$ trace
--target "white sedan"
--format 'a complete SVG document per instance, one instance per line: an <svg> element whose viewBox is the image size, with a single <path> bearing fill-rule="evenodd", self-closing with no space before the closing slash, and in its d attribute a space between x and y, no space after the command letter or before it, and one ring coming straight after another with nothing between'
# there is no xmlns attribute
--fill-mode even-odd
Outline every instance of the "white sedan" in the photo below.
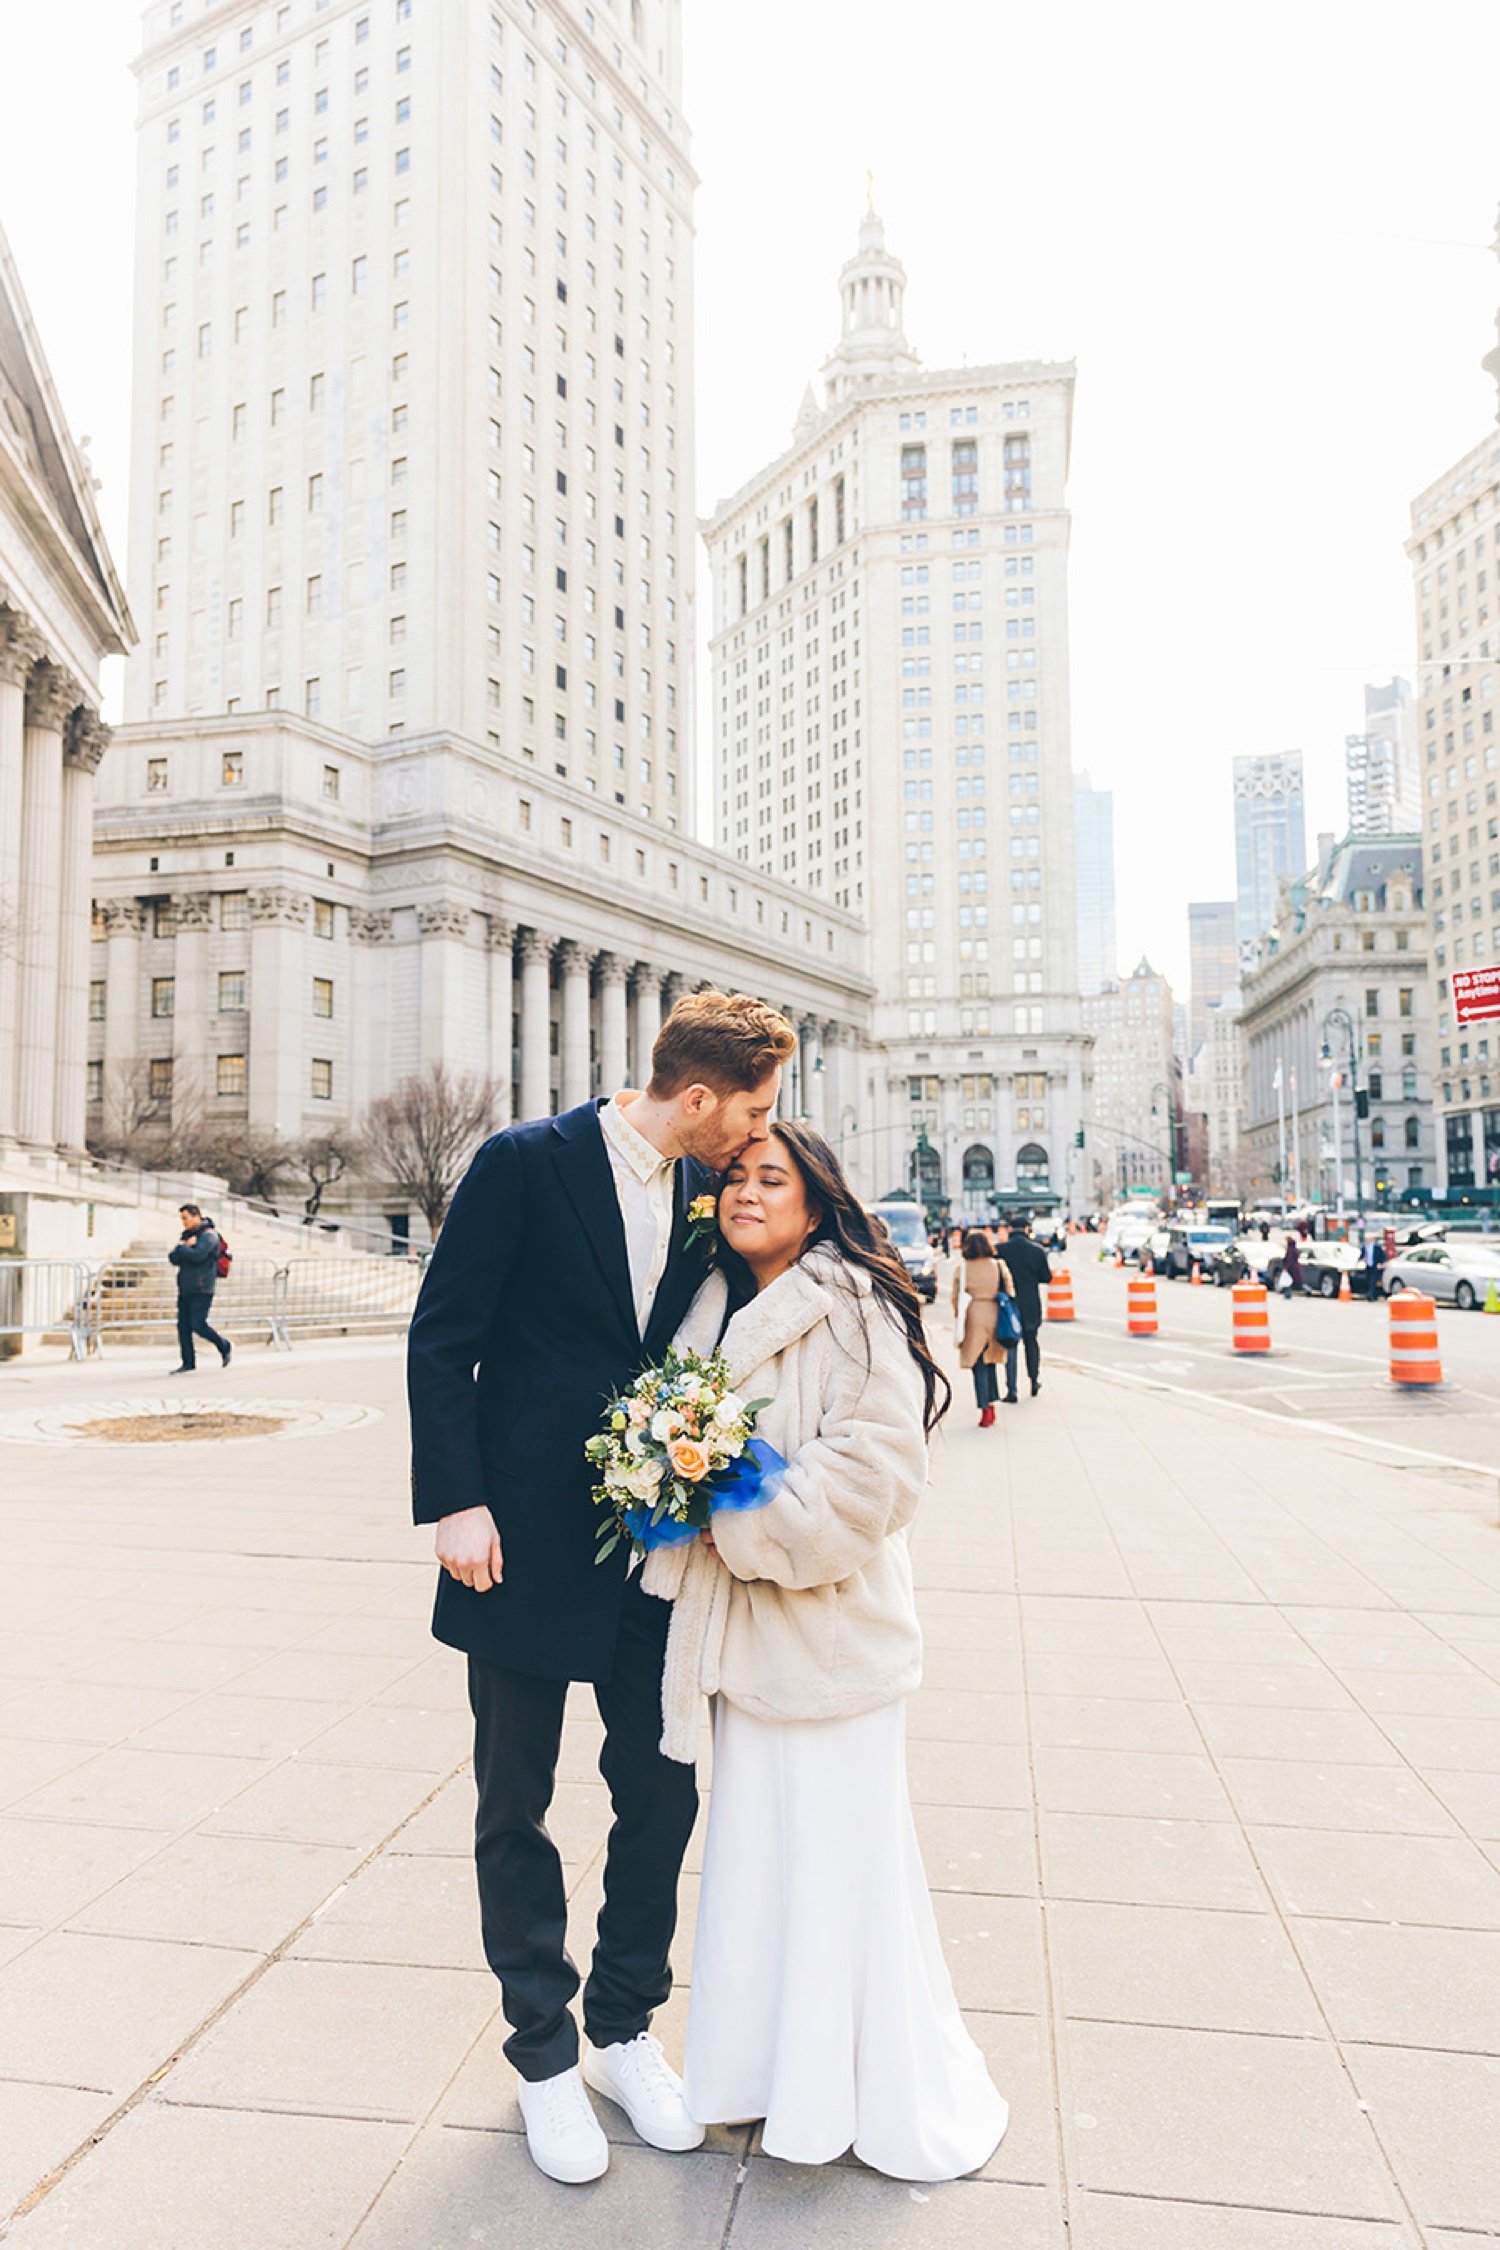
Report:
<svg viewBox="0 0 1500 2250"><path fill-rule="evenodd" d="M1459 1238L1421 1243L1387 1262L1383 1285L1388 1296L1405 1289L1419 1290L1441 1302L1449 1302L1466 1311L1482 1304L1492 1284L1500 1290L1500 1244Z"/></svg>

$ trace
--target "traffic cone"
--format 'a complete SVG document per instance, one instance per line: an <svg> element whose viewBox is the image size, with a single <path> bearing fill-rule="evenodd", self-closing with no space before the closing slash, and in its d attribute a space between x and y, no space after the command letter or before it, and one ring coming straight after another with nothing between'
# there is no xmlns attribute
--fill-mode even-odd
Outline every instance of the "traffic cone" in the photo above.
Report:
<svg viewBox="0 0 1500 2250"><path fill-rule="evenodd" d="M1154 1264L1149 1251L1143 1251L1139 1263L1139 1269L1142 1274L1148 1277L1154 1276Z"/></svg>
<svg viewBox="0 0 1500 2250"><path fill-rule="evenodd" d="M1118 1269L1123 1268L1124 1264L1123 1250L1117 1245L1114 1258L1114 1266Z"/></svg>
<svg viewBox="0 0 1500 2250"><path fill-rule="evenodd" d="M1195 1260L1192 1265L1190 1278L1192 1286L1202 1286L1202 1276L1199 1263Z"/></svg>
<svg viewBox="0 0 1500 2250"><path fill-rule="evenodd" d="M1337 1295L1340 1302L1352 1301L1352 1290L1348 1271L1344 1270L1341 1275L1340 1283ZM1500 1303L1495 1309L1500 1310Z"/></svg>
<svg viewBox="0 0 1500 2250"><path fill-rule="evenodd" d="M1492 1280L1489 1286L1483 1308L1485 1314L1500 1314L1500 1287Z"/></svg>

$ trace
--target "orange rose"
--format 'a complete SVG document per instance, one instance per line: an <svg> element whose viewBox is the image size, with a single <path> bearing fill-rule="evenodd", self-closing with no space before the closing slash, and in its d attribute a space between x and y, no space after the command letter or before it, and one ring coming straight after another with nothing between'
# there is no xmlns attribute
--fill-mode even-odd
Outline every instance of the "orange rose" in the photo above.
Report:
<svg viewBox="0 0 1500 2250"><path fill-rule="evenodd" d="M678 1438L671 1442L666 1449L668 1459L675 1474L686 1481L696 1483L709 1473L710 1463L708 1452L702 1444L690 1438Z"/></svg>

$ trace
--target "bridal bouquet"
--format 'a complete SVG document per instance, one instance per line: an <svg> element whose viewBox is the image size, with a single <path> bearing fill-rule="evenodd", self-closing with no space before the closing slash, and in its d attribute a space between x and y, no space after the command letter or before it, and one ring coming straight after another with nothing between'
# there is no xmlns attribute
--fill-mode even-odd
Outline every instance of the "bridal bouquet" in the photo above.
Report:
<svg viewBox="0 0 1500 2250"><path fill-rule="evenodd" d="M592 1496L608 1512L600 1527L597 1562L601 1562L626 1538L638 1554L695 1538L719 1509L762 1507L773 1497L785 1464L775 1449L751 1434L764 1400L745 1402L734 1392L725 1356L669 1350L660 1365L642 1371L625 1393L607 1402L603 1429L587 1441L585 1451L599 1477Z"/></svg>

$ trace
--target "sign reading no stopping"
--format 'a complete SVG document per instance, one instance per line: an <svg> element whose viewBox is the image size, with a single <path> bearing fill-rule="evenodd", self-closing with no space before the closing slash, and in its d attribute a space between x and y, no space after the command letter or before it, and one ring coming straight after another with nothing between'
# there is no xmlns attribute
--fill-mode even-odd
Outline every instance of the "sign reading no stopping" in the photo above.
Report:
<svg viewBox="0 0 1500 2250"><path fill-rule="evenodd" d="M1452 971L1451 983L1456 1019L1459 1026L1500 1017L1500 967L1490 966L1468 970Z"/></svg>

